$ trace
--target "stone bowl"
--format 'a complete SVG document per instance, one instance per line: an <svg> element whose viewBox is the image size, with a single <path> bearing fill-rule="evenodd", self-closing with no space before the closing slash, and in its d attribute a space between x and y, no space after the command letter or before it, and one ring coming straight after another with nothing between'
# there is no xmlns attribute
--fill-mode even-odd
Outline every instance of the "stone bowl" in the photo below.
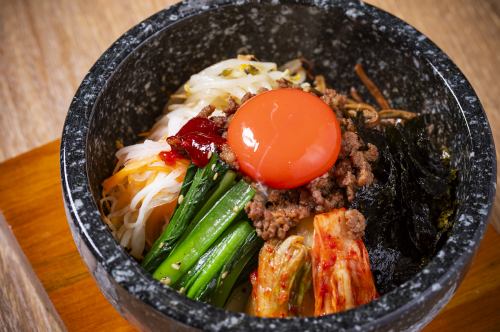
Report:
<svg viewBox="0 0 500 332"><path fill-rule="evenodd" d="M186 1L161 11L135 26L116 41L99 59L82 82L71 104L64 127L60 152L62 184L69 225L80 253L104 295L126 319L143 330L187 330L200 329L212 331L241 330L261 331L394 330L418 330L427 324L450 299L464 276L478 247L488 221L495 192L496 176L495 150L488 121L479 101L467 79L446 55L425 36L406 23L383 11L357 1L278 1ZM231 312L189 299L155 280L117 243L101 218L96 202L100 199L100 184L111 172L114 164L115 140L120 139L127 145L137 141L137 133L148 130L161 113L169 95L192 75L212 63L234 56L239 53L252 53L260 59L281 63L299 56L308 58L334 88L345 91L352 85L359 85L353 71L354 64L359 60L396 107L426 113L436 113L447 125L454 166L459 169L458 204L454 226L449 237L434 258L413 278L371 303L342 313L320 317L277 319L255 318L242 313Z"/></svg>

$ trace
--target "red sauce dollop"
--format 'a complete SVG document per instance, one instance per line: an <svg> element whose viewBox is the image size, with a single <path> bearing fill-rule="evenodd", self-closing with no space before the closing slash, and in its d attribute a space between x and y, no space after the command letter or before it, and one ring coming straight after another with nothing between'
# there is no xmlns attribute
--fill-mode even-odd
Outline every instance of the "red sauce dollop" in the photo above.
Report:
<svg viewBox="0 0 500 332"><path fill-rule="evenodd" d="M166 165L174 165L177 160L183 158L181 154L178 152L174 150L170 150L172 151L163 151L159 153L159 155L160 159L164 161Z"/></svg>
<svg viewBox="0 0 500 332"><path fill-rule="evenodd" d="M205 166L208 162L212 153L222 146L226 141L220 134L221 129L214 122L207 118L196 117L188 121L179 131L175 136L172 136L167 139L169 142L175 142L172 151L182 151L186 153L194 164L199 167Z"/></svg>

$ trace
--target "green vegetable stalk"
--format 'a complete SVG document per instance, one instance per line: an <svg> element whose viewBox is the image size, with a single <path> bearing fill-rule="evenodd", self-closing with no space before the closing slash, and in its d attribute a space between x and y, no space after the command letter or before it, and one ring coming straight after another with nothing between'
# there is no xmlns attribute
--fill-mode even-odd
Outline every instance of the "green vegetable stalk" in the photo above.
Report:
<svg viewBox="0 0 500 332"><path fill-rule="evenodd" d="M188 297L197 300L207 300L210 296L218 279L221 275L227 278L228 272L224 269L226 266L226 262L233 260L234 255L241 248L248 236L256 232L247 221L240 221L230 226L230 227L221 237L221 241L218 242L211 256L203 267L192 286L188 290L186 294Z"/></svg>
<svg viewBox="0 0 500 332"><path fill-rule="evenodd" d="M184 236L177 243L181 243L184 239L207 213L223 195L225 193L235 184L237 175L234 171L228 170L224 175L220 181L210 194L209 198L206 201L193 218L186 230L185 229Z"/></svg>
<svg viewBox="0 0 500 332"><path fill-rule="evenodd" d="M248 184L241 180L222 196L186 237L175 248L170 254L156 270L153 274L153 277L165 283L174 285L198 260L216 241L221 234L225 231L240 212L256 193ZM195 182L193 180L193 187Z"/></svg>
<svg viewBox="0 0 500 332"><path fill-rule="evenodd" d="M262 245L262 241L260 237L258 237L252 226L252 231L247 236L244 242L237 251L234 251L232 256L226 262L218 275L214 290L209 299L208 302L216 306L223 307L228 299L235 285L244 271L256 255Z"/></svg>
<svg viewBox="0 0 500 332"><path fill-rule="evenodd" d="M198 167L192 163L190 163L183 181L179 195L186 196L187 193L193 181L193 179L196 173L197 173Z"/></svg>

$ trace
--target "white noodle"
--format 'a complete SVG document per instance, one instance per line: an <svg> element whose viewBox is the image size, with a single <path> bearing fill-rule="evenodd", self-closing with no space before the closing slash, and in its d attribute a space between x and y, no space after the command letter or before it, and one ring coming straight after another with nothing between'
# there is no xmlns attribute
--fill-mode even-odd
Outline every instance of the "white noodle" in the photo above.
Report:
<svg viewBox="0 0 500 332"><path fill-rule="evenodd" d="M131 201L130 205L130 209L134 210L138 208L138 204L148 195L154 196L162 189L166 190L170 194L174 194L175 197L178 189L180 190L181 184L174 179L181 175L182 170L176 169L169 173L168 175L164 173L159 173L154 180L150 184L146 186L135 195Z"/></svg>
<svg viewBox="0 0 500 332"><path fill-rule="evenodd" d="M170 151L171 149L169 144L165 141L155 141L147 139L142 143L132 145L124 147L119 150L115 154L119 162L117 163L121 166L131 160L139 160L152 157L163 151Z"/></svg>
<svg viewBox="0 0 500 332"><path fill-rule="evenodd" d="M145 171L147 172L139 173L135 173L130 175L130 176L134 181L139 182L143 182L150 178L153 174L153 172L151 171Z"/></svg>
<svg viewBox="0 0 500 332"><path fill-rule="evenodd" d="M119 217L126 214L129 210L129 208L128 206L126 207L116 211L111 212L107 217L110 218Z"/></svg>
<svg viewBox="0 0 500 332"><path fill-rule="evenodd" d="M130 240L132 236L132 231L133 230L124 228L123 236L121 237L120 244L121 245L124 247L130 247Z"/></svg>

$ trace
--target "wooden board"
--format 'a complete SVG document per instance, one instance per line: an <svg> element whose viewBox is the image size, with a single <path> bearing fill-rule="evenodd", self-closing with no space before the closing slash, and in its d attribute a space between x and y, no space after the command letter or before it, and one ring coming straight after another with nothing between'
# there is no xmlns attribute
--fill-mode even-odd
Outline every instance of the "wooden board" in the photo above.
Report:
<svg viewBox="0 0 500 332"><path fill-rule="evenodd" d="M0 249L0 285L4 286L0 288L0 331L29 331L52 332L61 332L66 330L46 292L35 273L15 238L8 224L0 212L0 242L5 250ZM16 287L8 287L15 283Z"/></svg>
<svg viewBox="0 0 500 332"><path fill-rule="evenodd" d="M0 210L5 216L26 255L69 331L130 331L134 329L113 308L104 298L79 256L68 227L63 207L59 171L59 141L55 141L6 162L0 165ZM479 250L478 254L465 280L452 300L431 324L427 327L425 331L491 331L500 330L500 236L488 225L488 230ZM1 244L0 250L10 250ZM12 285L2 285L2 287L12 287Z"/></svg>

